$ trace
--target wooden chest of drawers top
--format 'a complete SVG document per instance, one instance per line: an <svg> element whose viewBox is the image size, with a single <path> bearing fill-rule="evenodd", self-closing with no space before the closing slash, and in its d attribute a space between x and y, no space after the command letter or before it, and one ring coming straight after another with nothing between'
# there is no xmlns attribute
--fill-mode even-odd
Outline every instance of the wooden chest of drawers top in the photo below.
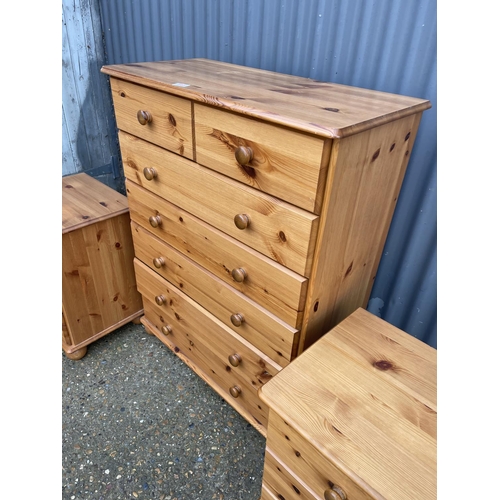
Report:
<svg viewBox="0 0 500 500"><path fill-rule="evenodd" d="M393 120L428 109L431 103L427 100L380 92L271 72L222 62L203 59L181 60L105 66L101 70L108 75L175 95L215 106L326 138L336 138L345 137Z"/></svg>
<svg viewBox="0 0 500 500"><path fill-rule="evenodd" d="M363 490L362 498L399 499L436 498L436 431L437 411L436 350L360 308L323 337L285 368L260 390L260 396L279 417L283 427L290 426L289 440L293 432L320 453L330 470L333 466L344 474L347 486L337 479L349 498L357 498ZM271 429L267 446L280 457L280 437L275 438ZM358 486L357 494L349 495L349 484ZM288 443L284 434L283 442Z"/></svg>

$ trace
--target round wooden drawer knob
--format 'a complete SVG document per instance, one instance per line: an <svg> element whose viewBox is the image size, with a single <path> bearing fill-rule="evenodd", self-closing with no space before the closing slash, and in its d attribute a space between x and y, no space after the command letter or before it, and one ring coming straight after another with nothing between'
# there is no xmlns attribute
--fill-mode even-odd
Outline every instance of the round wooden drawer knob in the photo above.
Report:
<svg viewBox="0 0 500 500"><path fill-rule="evenodd" d="M153 263L156 268L160 268L165 265L165 261L163 257L158 257L153 259Z"/></svg>
<svg viewBox="0 0 500 500"><path fill-rule="evenodd" d="M240 313L234 313L236 314L232 314L230 318L232 324L236 327L240 327L243 323L245 321L244 316Z"/></svg>
<svg viewBox="0 0 500 500"><path fill-rule="evenodd" d="M162 222L161 218L158 214L157 216L151 216L149 219L150 225L155 228L161 226Z"/></svg>
<svg viewBox="0 0 500 500"><path fill-rule="evenodd" d="M347 496L343 490L339 487L338 486L334 486L330 489L325 490L324 495L324 499L327 500L347 500Z"/></svg>
<svg viewBox="0 0 500 500"><path fill-rule="evenodd" d="M241 230L245 229L249 226L250 222L250 221L249 217L245 214L237 214L234 218L234 222L237 228Z"/></svg>
<svg viewBox="0 0 500 500"><path fill-rule="evenodd" d="M235 353L235 354L229 356L228 359L231 365L235 367L239 366L242 360L241 356L239 354ZM235 397L237 397L236 395Z"/></svg>
<svg viewBox="0 0 500 500"><path fill-rule="evenodd" d="M141 125L145 125L152 122L153 118L150 112L143 110L139 110L137 113L137 118L139 122Z"/></svg>
<svg viewBox="0 0 500 500"><path fill-rule="evenodd" d="M150 181L156 178L157 176L157 172L154 168L148 167L147 167L143 169L143 174L146 179Z"/></svg>
<svg viewBox="0 0 500 500"><path fill-rule="evenodd" d="M241 393L241 389L237 386L232 386L229 391L231 395L233 398L237 398L239 397Z"/></svg>
<svg viewBox="0 0 500 500"><path fill-rule="evenodd" d="M162 326L161 330L164 335L168 335L172 333L172 329L171 326L167 325L163 325L165 326Z"/></svg>
<svg viewBox="0 0 500 500"><path fill-rule="evenodd" d="M242 282L247 278L247 274L245 270L242 268L236 268L231 271L232 278L237 282Z"/></svg>
<svg viewBox="0 0 500 500"><path fill-rule="evenodd" d="M166 300L164 296L163 295L159 295L155 297L155 301L157 305L161 306L161 305L165 304Z"/></svg>
<svg viewBox="0 0 500 500"><path fill-rule="evenodd" d="M251 148L243 146L240 146L235 149L235 158L238 163L243 166L244 166L251 162L253 158L253 152Z"/></svg>

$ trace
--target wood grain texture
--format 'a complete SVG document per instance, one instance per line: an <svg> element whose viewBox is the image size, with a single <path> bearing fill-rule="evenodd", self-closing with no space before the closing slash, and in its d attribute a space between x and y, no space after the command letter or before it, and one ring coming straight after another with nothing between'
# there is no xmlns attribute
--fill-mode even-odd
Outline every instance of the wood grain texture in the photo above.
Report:
<svg viewBox="0 0 500 500"><path fill-rule="evenodd" d="M305 500L318 500L319 497L299 478L284 464L280 461L270 448L266 446L265 459L265 465L263 473L263 483L268 490L273 494L273 498L284 498L288 500L298 499Z"/></svg>
<svg viewBox="0 0 500 500"><path fill-rule="evenodd" d="M103 67L101 72L116 78L149 86L153 88L249 116L328 138L338 138L345 137L430 108L429 101L420 99L325 82L204 59L189 59L185 60L112 65Z"/></svg>
<svg viewBox="0 0 500 500"><path fill-rule="evenodd" d="M194 159L192 115L192 105L190 101L127 82L111 79L110 83L115 107L115 112L118 128L147 140L187 158ZM151 122L144 125L138 122L137 114L140 110L148 112L151 118Z"/></svg>
<svg viewBox="0 0 500 500"><path fill-rule="evenodd" d="M130 317L139 315L142 310L142 299L137 291L133 263L134 254L130 226L130 218L128 213L106 219L67 233L62 236L62 293L65 318L73 346L77 346L94 336Z"/></svg>
<svg viewBox="0 0 500 500"><path fill-rule="evenodd" d="M367 498L394 499L436 498L437 443L436 438L436 350L360 308L319 340L261 389L260 396L271 407L268 433L268 444L283 462L296 474L307 479L307 483L318 494L324 491L325 481L339 483L346 492L354 485L367 493ZM346 477L329 478L334 469Z"/></svg>
<svg viewBox="0 0 500 500"><path fill-rule="evenodd" d="M306 277L311 264L318 222L317 216L244 185L135 137L120 131L119 135L125 174L126 178L162 197L245 244L271 258L280 264ZM250 226L244 230L238 229L233 221L236 214L246 214L250 219ZM155 168L158 176L149 182L142 174L145 167Z"/></svg>
<svg viewBox="0 0 500 500"><path fill-rule="evenodd" d="M195 373L204 381L232 407L236 411L244 418L259 432L265 437L267 436L267 428L259 423L248 408L251 406L248 401L249 399L264 409L263 403L259 403L251 393L245 392L244 397L235 399L229 396L225 383L222 387L213 379L211 370L208 375L202 368L198 362L194 362L177 344L173 337L163 335L156 325L161 325L162 323L160 316L156 316L157 321L153 324L148 318L155 318L154 309L155 305L146 301L145 308L148 309L148 316L142 316L140 320L148 333L155 336L166 346L173 352ZM266 406L266 416L268 410Z"/></svg>
<svg viewBox="0 0 500 500"><path fill-rule="evenodd" d="M150 231L155 235L251 299L255 301L295 329L300 327L308 281L303 277L233 239L185 211L135 184L127 181L127 192L130 205L131 219ZM247 271L247 278L241 283L235 282L231 275L232 269L242 267ZM148 218L153 215L160 215L162 222L161 227L151 228Z"/></svg>
<svg viewBox="0 0 500 500"><path fill-rule="evenodd" d="M126 197L93 178L85 173L80 173L70 176L62 177L62 234L72 231L77 229L124 213L128 213L128 201Z"/></svg>
<svg viewBox="0 0 500 500"><path fill-rule="evenodd" d="M420 114L405 118L334 143L323 210L321 217L317 243L304 317L299 353L311 345L323 334L360 307L366 307L378 267L420 120Z"/></svg>
<svg viewBox="0 0 500 500"><path fill-rule="evenodd" d="M259 121L243 117L207 106L194 104L196 136L196 156L199 163L246 184L311 212L318 213L321 206L325 175L330 152L331 142ZM249 163L242 165L235 160L235 150L239 147L251 148L252 158Z"/></svg>
<svg viewBox="0 0 500 500"><path fill-rule="evenodd" d="M260 402L256 391L282 368L231 330L192 300L138 260L136 258L135 263L138 287L145 300L145 316L160 331L164 324L171 326L173 332L166 336L171 340L175 339L177 347L181 350L220 386L226 388L226 398L233 398L227 392L234 384L241 388L241 395L237 398L239 403L245 405L260 425L267 426L267 407ZM227 358L236 353L241 356L241 364L236 367L231 366ZM158 296L162 296L166 298L162 305L156 305L155 301Z"/></svg>
<svg viewBox="0 0 500 500"><path fill-rule="evenodd" d="M246 339L281 366L286 366L291 359L297 337L297 330L292 328L271 313L192 261L132 221L132 233L134 242L135 256L144 263L210 312L238 335ZM244 319L243 323L236 328L230 319L233 314L241 314ZM155 264L155 259L162 259L156 264L162 264L159 269Z"/></svg>

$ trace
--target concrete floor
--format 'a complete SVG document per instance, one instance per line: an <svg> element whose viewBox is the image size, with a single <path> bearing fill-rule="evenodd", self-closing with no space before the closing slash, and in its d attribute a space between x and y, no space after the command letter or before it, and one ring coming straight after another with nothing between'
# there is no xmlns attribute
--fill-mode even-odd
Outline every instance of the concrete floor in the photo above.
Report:
<svg viewBox="0 0 500 500"><path fill-rule="evenodd" d="M95 500L144 499L177 500L259 500L264 460L265 439L227 403L154 336L147 334L143 326L130 323L90 345L85 357L77 361L69 360L62 352L62 500Z"/></svg>

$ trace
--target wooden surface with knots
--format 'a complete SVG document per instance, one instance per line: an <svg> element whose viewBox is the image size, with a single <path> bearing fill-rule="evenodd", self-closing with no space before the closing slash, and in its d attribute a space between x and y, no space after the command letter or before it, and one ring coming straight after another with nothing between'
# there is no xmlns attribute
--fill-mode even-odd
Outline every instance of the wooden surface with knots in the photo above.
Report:
<svg viewBox="0 0 500 500"><path fill-rule="evenodd" d="M285 368L260 390L260 396L270 409L267 447L318 495L328 488L328 481L341 486L350 498L369 498L407 500L436 498L437 356L436 350L368 312L360 308L323 337ZM277 473L273 467L272 478Z"/></svg>
<svg viewBox="0 0 500 500"><path fill-rule="evenodd" d="M174 287L196 304L195 311L200 325L192 324L193 334L202 336L207 316L265 355L282 370L329 330L360 307L366 307L423 111L431 106L428 100L340 85L204 59L111 65L101 69L110 79L116 114L137 257L168 287ZM194 358L178 353L231 403L235 402L209 374L211 360L200 357L198 366ZM148 315L142 323L158 332L155 305L149 300ZM237 406L245 417L252 420L255 400L245 405L241 397ZM223 347L214 336L210 346L216 350ZM149 274L140 273L142 291ZM268 419L257 428L264 434ZM285 484L298 475L291 470ZM165 265L156 266L155 260L161 257Z"/></svg>
<svg viewBox="0 0 500 500"><path fill-rule="evenodd" d="M84 173L62 177L62 307L63 313L62 346L67 355L73 359L78 359L86 353L86 346L99 338L142 315L142 299L137 290L133 264L134 252L130 224L130 219L127 198L95 179Z"/></svg>
<svg viewBox="0 0 500 500"><path fill-rule="evenodd" d="M102 71L110 76L136 83L232 111L327 138L339 138L354 134L396 119L428 109L431 103L427 100L330 83L204 59L190 59L177 61L147 62L103 66Z"/></svg>
<svg viewBox="0 0 500 500"><path fill-rule="evenodd" d="M233 180L172 153L168 153L161 148L120 131L119 136L125 175L127 179L182 207L195 216L216 227L236 239L302 275L306 275L311 263L318 220L317 216ZM235 226L234 217L239 214L246 214L250 219L249 229L241 230ZM144 168L154 168L158 176L151 180L146 179L143 172Z"/></svg>
<svg viewBox="0 0 500 500"><path fill-rule="evenodd" d="M68 176L62 177L62 234L64 234L77 229L124 213L129 213L128 201L126 197L85 173L81 173Z"/></svg>

